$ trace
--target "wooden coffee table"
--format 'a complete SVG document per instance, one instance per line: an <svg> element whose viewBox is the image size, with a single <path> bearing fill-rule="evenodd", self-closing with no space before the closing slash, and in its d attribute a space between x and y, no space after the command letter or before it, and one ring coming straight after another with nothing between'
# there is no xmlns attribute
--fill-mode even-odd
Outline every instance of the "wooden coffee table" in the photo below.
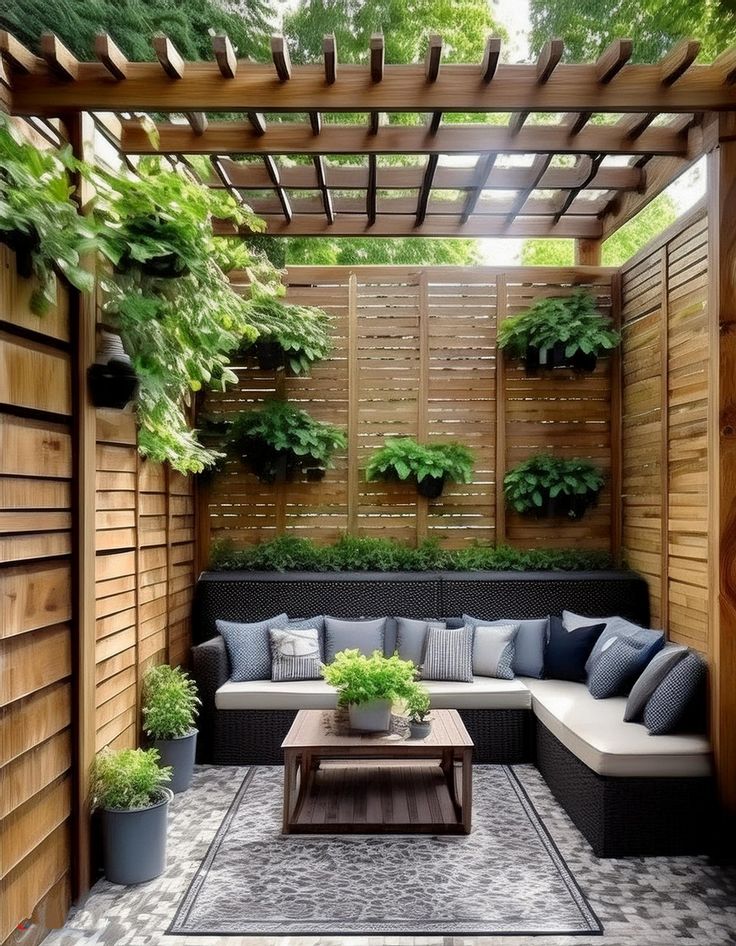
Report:
<svg viewBox="0 0 736 946"><path fill-rule="evenodd" d="M304 710L299 712L282 745L284 752L284 782L283 833L407 833L467 834L471 831L473 742L456 710L435 710L432 714L432 731L425 740L408 740L395 735L350 733L340 729L335 712L324 710Z"/></svg>

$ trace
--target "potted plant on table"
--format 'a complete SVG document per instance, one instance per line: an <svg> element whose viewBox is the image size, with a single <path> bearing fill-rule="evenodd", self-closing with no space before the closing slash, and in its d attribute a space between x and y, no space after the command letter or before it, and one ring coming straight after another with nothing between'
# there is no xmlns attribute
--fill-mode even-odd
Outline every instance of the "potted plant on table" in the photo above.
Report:
<svg viewBox="0 0 736 946"><path fill-rule="evenodd" d="M174 793L185 791L191 783L196 751L197 729L193 726L200 702L195 683L188 674L179 668L166 665L152 667L146 672L143 683L142 706L143 730L152 741L152 747L158 751L163 765L171 767L172 775L170 786Z"/></svg>
<svg viewBox="0 0 736 946"><path fill-rule="evenodd" d="M466 483L472 482L473 454L469 448L455 442L420 444L412 437L386 438L384 447L375 452L368 462L365 473L368 481L389 480L414 481L419 494L429 499L434 499L440 496L447 481Z"/></svg>
<svg viewBox="0 0 736 946"><path fill-rule="evenodd" d="M166 846L168 806L173 794L166 784L170 779L171 769L159 767L159 755L156 750L128 749L114 750L104 749L97 755L92 766L91 781L92 804L101 814L103 842L103 855L105 875L110 882L123 885L143 883L160 875L166 867Z"/></svg>
<svg viewBox="0 0 736 946"><path fill-rule="evenodd" d="M431 702L429 693L425 687L416 681L405 695L405 702L409 720L411 739L425 739L431 731L431 722L429 717Z"/></svg>
<svg viewBox="0 0 736 946"><path fill-rule="evenodd" d="M581 519L588 507L595 504L604 483L603 473L591 463L583 459L563 459L540 453L519 464L507 472L504 478L504 492L508 504L521 515L535 515L539 518L546 517L564 517L572 519Z"/></svg>
<svg viewBox="0 0 736 946"><path fill-rule="evenodd" d="M529 309L502 321L498 331L498 345L511 356L521 358L530 372L540 368L569 367L582 372L592 372L595 368L599 357L617 346L621 335L614 329L611 318L599 311L594 298L587 292L580 290L567 297L538 298Z"/></svg>
<svg viewBox="0 0 736 946"><path fill-rule="evenodd" d="M394 700L403 699L410 693L416 674L416 666L410 661L403 660L396 654L386 657L378 650L368 657L356 649L349 649L337 653L333 662L323 667L322 674L327 683L338 690L338 706L348 708L351 728L358 731L373 732L386 732L390 729L391 711Z"/></svg>

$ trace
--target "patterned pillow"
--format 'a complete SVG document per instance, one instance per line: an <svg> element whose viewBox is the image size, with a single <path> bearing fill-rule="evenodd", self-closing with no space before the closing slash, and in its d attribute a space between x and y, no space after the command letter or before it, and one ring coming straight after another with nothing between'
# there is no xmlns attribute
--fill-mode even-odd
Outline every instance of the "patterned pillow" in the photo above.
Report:
<svg viewBox="0 0 736 946"><path fill-rule="evenodd" d="M422 672L423 679L449 681L473 682L473 669L472 664L474 631L472 627L466 626L461 629L445 629L433 627L428 630L426 649Z"/></svg>
<svg viewBox="0 0 736 946"><path fill-rule="evenodd" d="M505 619L491 621L464 615L464 623L476 627L481 626L496 627L512 623L517 623L519 627L514 643L513 671L515 675L542 678L544 671L544 660L545 646L548 634L548 618L523 620Z"/></svg>
<svg viewBox="0 0 736 946"><path fill-rule="evenodd" d="M217 629L224 639L231 667L231 681L238 682L265 679L269 679L271 675L271 664L270 645L268 632L270 627L283 628L288 625L288 616L284 613L270 619L255 623L242 623L220 620L216 621Z"/></svg>
<svg viewBox="0 0 736 946"><path fill-rule="evenodd" d="M473 671L474 675L504 679L514 679L514 672L512 666L515 654L515 639L520 626L517 622L492 626L479 626L475 628L473 647Z"/></svg>
<svg viewBox="0 0 736 946"><path fill-rule="evenodd" d="M661 651L652 658L634 684L629 695L624 712L624 721L640 721L647 702L658 686L676 664L688 654L688 647L673 643L668 643Z"/></svg>
<svg viewBox="0 0 736 946"><path fill-rule="evenodd" d="M563 623L568 632L583 626L593 624L604 624L604 629L596 642L586 663L585 670L588 676L604 649L615 639L634 636L646 643L647 649L643 659L644 667L664 645L664 632L660 630L655 630L644 628L620 616L596 618L586 617L567 611L563 611Z"/></svg>
<svg viewBox="0 0 736 946"><path fill-rule="evenodd" d="M437 627L442 629L446 627L445 622L430 620L420 620L398 617L396 618L397 630L396 651L403 660L410 660L419 668L423 663L426 644L427 634L430 627Z"/></svg>
<svg viewBox="0 0 736 946"><path fill-rule="evenodd" d="M643 722L651 734L663 734L675 731L687 717L694 704L704 691L706 676L706 666L700 657L691 652L673 667L651 696L644 709Z"/></svg>
<svg viewBox="0 0 736 946"><path fill-rule="evenodd" d="M318 628L292 629L281 629L271 628L269 632L271 651L271 679L277 682L316 679L320 678L322 666Z"/></svg>
<svg viewBox="0 0 736 946"><path fill-rule="evenodd" d="M645 654L645 643L631 638L618 638L603 652L593 667L588 677L588 688L594 699L604 699L626 693L640 672L642 658Z"/></svg>

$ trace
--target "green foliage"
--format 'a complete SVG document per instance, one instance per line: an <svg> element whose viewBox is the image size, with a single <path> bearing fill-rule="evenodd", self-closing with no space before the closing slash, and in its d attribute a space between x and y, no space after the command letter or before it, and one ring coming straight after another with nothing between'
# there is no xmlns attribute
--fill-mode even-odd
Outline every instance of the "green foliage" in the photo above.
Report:
<svg viewBox="0 0 736 946"><path fill-rule="evenodd" d="M295 375L306 374L310 371L312 364L327 357L332 349L332 342L330 336L331 317L321 309L294 304L283 303L270 296L263 296L250 302L248 312L249 321L259 330L258 341L275 341L285 353L288 365Z"/></svg>
<svg viewBox="0 0 736 946"><path fill-rule="evenodd" d="M377 480L396 479L404 480L412 479L419 483L426 477L448 480L461 483L471 483L474 458L470 449L458 443L435 443L424 445L409 437L402 438L387 438L384 447L375 452L368 462L365 472L367 481Z"/></svg>
<svg viewBox="0 0 736 946"><path fill-rule="evenodd" d="M426 721L430 713L431 701L430 695L426 687L415 681L405 694L404 699L407 713L411 721L417 723L422 723Z"/></svg>
<svg viewBox="0 0 736 946"><path fill-rule="evenodd" d="M327 265L334 266L377 265L472 265L481 261L477 241L471 239L414 237L398 238L367 237L323 238L288 238L284 240L286 252L285 265Z"/></svg>
<svg viewBox="0 0 736 946"><path fill-rule="evenodd" d="M574 266L574 241L566 239L532 238L524 241L521 251L521 264L527 266Z"/></svg>
<svg viewBox="0 0 736 946"><path fill-rule="evenodd" d="M94 807L121 810L146 808L162 800L165 783L171 780L172 767L160 767L158 750L128 749L115 750L104 749L97 754L91 769L91 795Z"/></svg>
<svg viewBox="0 0 736 946"><path fill-rule="evenodd" d="M90 291L94 284L93 276L80 265L80 255L94 245L94 228L91 222L79 215L77 205L71 198L73 191L69 175L77 166L68 147L55 152L40 150L20 137L6 116L0 113L0 239L18 252L18 263L22 265L22 255L29 255L31 270L39 282L31 297L31 310L42 316L56 301L56 285L55 270L59 270L75 287L83 291Z"/></svg>
<svg viewBox="0 0 736 946"><path fill-rule="evenodd" d="M581 459L569 459L559 458L546 454L540 454L520 463L507 472L504 478L504 491L507 502L519 513L526 514L541 510L547 501L562 496L597 496L604 483L603 474L591 463Z"/></svg>
<svg viewBox="0 0 736 946"><path fill-rule="evenodd" d="M527 311L503 320L498 331L499 346L515 357L524 357L529 346L540 348L551 348L557 343L564 343L566 357L572 357L577 351L597 355L618 345L621 337L612 327L611 319L597 310L594 298L587 292L580 290L565 298L555 298L539 297Z"/></svg>
<svg viewBox="0 0 736 946"><path fill-rule="evenodd" d="M229 444L263 481L272 483L281 471L288 475L298 468L315 468L324 470L332 466L331 459L335 451L347 447L347 437L342 429L331 424L315 421L308 413L280 400L270 400L262 408L240 413L231 423L227 439Z"/></svg>
<svg viewBox="0 0 736 946"><path fill-rule="evenodd" d="M378 699L401 699L409 695L416 675L416 667L411 661L403 660L396 654L386 658L378 649L370 656L366 656L356 649L347 649L336 654L333 663L322 667L322 674L327 683L338 690L338 704L341 706L366 703Z"/></svg>
<svg viewBox="0 0 736 946"><path fill-rule="evenodd" d="M150 737L156 739L174 739L187 735L192 731L200 702L198 697L196 684L182 668L165 665L150 667L144 677L142 699L143 731Z"/></svg>
<svg viewBox="0 0 736 946"><path fill-rule="evenodd" d="M332 545L319 546L309 539L286 535L255 546L237 549L227 542L216 543L212 551L210 567L216 570L287 571L337 572L344 571L480 571L583 570L611 568L611 558L607 552L572 549L542 549L522 550L504 546L494 547L477 544L455 550L442 549L436 541L425 541L415 549L393 540L345 535Z"/></svg>

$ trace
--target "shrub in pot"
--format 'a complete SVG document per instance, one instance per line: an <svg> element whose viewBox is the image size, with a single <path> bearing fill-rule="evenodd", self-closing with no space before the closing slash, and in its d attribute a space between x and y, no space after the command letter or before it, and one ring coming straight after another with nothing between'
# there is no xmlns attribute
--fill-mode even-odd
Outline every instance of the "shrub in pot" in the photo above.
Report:
<svg viewBox="0 0 736 946"><path fill-rule="evenodd" d="M470 449L458 443L446 443L440 442L424 445L409 437L386 439L384 447L375 452L368 462L365 473L367 481L384 480L414 481L419 494L429 499L437 498L442 492L447 481L468 483L472 481L473 455Z"/></svg>
<svg viewBox="0 0 736 946"><path fill-rule="evenodd" d="M166 847L168 806L173 794L166 784L170 779L171 770L159 767L159 753L154 749L129 749L113 750L106 749L97 754L92 767L91 778L92 805L101 815L104 869L107 879L113 883L125 885L147 882L160 875L166 867Z"/></svg>
<svg viewBox="0 0 736 946"><path fill-rule="evenodd" d="M191 783L196 751L197 730L194 725L200 702L195 683L187 673L180 668L166 665L152 667L146 672L143 683L142 704L143 729L160 755L161 762L173 770L170 786L174 793L185 791Z"/></svg>
<svg viewBox="0 0 736 946"><path fill-rule="evenodd" d="M322 674L326 682L338 690L338 706L348 708L351 728L360 731L387 731L390 727L392 705L395 700L405 698L411 690L416 674L416 668L411 661L402 660L397 654L387 657L379 651L375 651L368 657L356 649L349 649L337 653L333 662L323 667Z"/></svg>
<svg viewBox="0 0 736 946"><path fill-rule="evenodd" d="M526 312L506 318L498 328L498 345L512 357L522 358L530 372L539 368L570 367L582 372L589 372L595 369L598 357L616 347L620 341L620 335L613 327L612 320L597 309L595 299L587 292L579 289L568 297L538 298Z"/></svg>
<svg viewBox="0 0 736 946"><path fill-rule="evenodd" d="M504 491L507 503L520 514L540 517L563 517L573 519L581 518L589 506L595 504L604 482L603 474L591 463L583 459L564 459L545 454L538 454L519 464L507 472L504 479Z"/></svg>
<svg viewBox="0 0 736 946"><path fill-rule="evenodd" d="M294 375L307 374L314 363L327 357L332 347L330 332L331 318L321 309L282 302L271 296L260 294L250 301L249 316L259 333L259 337L250 348L243 349L245 354L253 353L256 357L260 368L264 370L272 370L287 366Z"/></svg>
<svg viewBox="0 0 736 946"><path fill-rule="evenodd" d="M405 696L406 709L408 713L411 739L425 739L431 731L431 722L429 718L431 701L429 691L419 683L415 682Z"/></svg>

